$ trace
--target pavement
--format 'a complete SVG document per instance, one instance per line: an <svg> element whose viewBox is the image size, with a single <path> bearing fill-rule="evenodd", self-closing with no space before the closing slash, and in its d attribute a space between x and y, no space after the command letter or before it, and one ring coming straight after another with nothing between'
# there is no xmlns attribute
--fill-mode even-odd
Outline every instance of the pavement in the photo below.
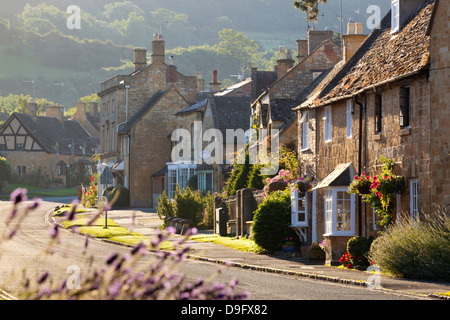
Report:
<svg viewBox="0 0 450 320"><path fill-rule="evenodd" d="M311 261L307 258L289 258L241 251L217 244L197 241L187 240L191 249L188 254L188 258L220 264L224 264L233 267L295 276L350 285L367 286L379 290L385 290L395 293L418 295L434 299L450 300L449 297L435 294L450 292L450 283L413 280L396 278L355 270L350 270L324 265L323 262ZM162 223L154 209L123 209L108 211L108 217L120 225L146 236L155 237Z"/></svg>

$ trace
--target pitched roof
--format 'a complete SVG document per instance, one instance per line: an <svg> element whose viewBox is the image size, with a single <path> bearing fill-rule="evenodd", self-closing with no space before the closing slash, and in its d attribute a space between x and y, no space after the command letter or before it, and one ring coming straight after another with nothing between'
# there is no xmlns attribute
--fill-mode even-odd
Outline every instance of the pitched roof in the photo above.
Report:
<svg viewBox="0 0 450 320"><path fill-rule="evenodd" d="M58 143L59 149L59 153L71 153L72 146L75 154L83 154L83 147L87 154L93 154L99 143L98 139L91 137L78 121L70 120L64 120L63 125L58 119L51 117L33 117L27 114L19 113L15 113L10 117L16 117L28 131L47 152L56 152L56 144Z"/></svg>
<svg viewBox="0 0 450 320"><path fill-rule="evenodd" d="M429 52L429 37L426 33L432 14L435 0L426 2L417 8L401 31L395 35L391 34L391 12L387 14L381 22L379 29L374 29L360 48L329 83L316 98L314 103L316 106L330 103L337 100L348 98L372 87L383 83L411 75L424 69L428 62Z"/></svg>
<svg viewBox="0 0 450 320"><path fill-rule="evenodd" d="M214 119L215 127L221 131L225 139L226 135L226 130L230 129L234 130L239 129L243 129L245 132L250 126L250 108L251 100L250 96L214 96L210 101Z"/></svg>
<svg viewBox="0 0 450 320"><path fill-rule="evenodd" d="M129 131L149 110L153 108L153 107L168 91L159 90L132 116L130 120L126 123L119 129L119 133L124 133Z"/></svg>

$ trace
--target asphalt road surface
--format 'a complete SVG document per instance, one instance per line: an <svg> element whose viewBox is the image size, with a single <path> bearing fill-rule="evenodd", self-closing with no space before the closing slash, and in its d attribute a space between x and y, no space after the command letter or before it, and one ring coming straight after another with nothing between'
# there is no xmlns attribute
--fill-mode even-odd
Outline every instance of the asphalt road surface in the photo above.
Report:
<svg viewBox="0 0 450 320"><path fill-rule="evenodd" d="M43 201L37 210L29 214L13 239L0 243L0 288L14 296L23 289L23 274L35 279L45 271L49 271L50 275L58 282L68 276L68 271L72 265L81 268L81 275L91 269L98 269L103 265L105 260L112 252L125 253L131 249L125 247L94 240L90 240L87 253L83 254L85 238L67 231L61 232L61 242L55 246L55 252L51 255L39 256L48 245L51 226L45 214L57 205L64 203L71 203L72 199L68 198L54 198ZM249 291L251 300L400 300L419 299L416 297L357 287L289 276L267 273L224 266L220 266L222 272L211 281L228 282L235 278L239 279L238 291ZM188 281L194 281L199 278L206 279L217 273L218 265L210 263L191 260L187 260L180 265L180 271L186 275ZM9 233L8 229L3 221L9 214L13 204L7 201L0 201L0 234Z"/></svg>

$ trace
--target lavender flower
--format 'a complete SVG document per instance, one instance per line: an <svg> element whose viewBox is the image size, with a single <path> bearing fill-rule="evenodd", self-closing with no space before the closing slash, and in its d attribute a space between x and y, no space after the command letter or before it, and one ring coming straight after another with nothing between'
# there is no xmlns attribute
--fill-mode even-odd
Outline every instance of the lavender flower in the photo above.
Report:
<svg viewBox="0 0 450 320"><path fill-rule="evenodd" d="M16 205L21 202L27 200L27 189L21 188L17 188L11 193L10 197L10 201L13 202L14 205Z"/></svg>

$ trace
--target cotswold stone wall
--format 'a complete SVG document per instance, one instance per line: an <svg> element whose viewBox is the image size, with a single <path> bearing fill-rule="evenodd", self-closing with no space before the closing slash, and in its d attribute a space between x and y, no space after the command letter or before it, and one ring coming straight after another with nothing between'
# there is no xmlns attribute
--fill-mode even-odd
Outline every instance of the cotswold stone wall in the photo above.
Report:
<svg viewBox="0 0 450 320"><path fill-rule="evenodd" d="M449 1L439 1L436 10L433 23L430 32L430 77L431 97L430 111L432 116L431 127L431 157L430 161L431 175L430 198L433 206L439 205L450 211L450 112L449 104L450 100L450 50L449 46L450 40L450 35L448 25L448 18L450 14Z"/></svg>
<svg viewBox="0 0 450 320"><path fill-rule="evenodd" d="M326 70L332 67L342 59L342 51L339 45L336 44L330 40L331 41L326 42L320 46L307 57L294 67L274 84L272 86L270 90L271 98L274 99L293 99L305 89L313 80L313 72Z"/></svg>
<svg viewBox="0 0 450 320"><path fill-rule="evenodd" d="M177 126L177 122L176 113L188 107L189 105L176 89L172 88L159 101L151 110L138 121L131 131L130 154L130 196L131 206L154 207L152 196L152 175L157 171L163 168L167 162L171 162L171 145L170 136Z"/></svg>

